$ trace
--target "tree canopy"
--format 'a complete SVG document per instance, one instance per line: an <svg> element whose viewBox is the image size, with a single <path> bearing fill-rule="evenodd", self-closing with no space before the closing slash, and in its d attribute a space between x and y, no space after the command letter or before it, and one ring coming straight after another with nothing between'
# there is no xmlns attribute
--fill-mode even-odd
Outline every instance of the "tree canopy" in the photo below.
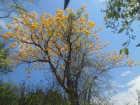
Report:
<svg viewBox="0 0 140 105"><path fill-rule="evenodd" d="M85 6L79 9L76 13L70 9L66 9L66 15L63 10L56 10L56 15L54 16L44 13L38 18L36 13L29 14L25 13L16 18L13 18L12 24L7 24L9 31L1 35L7 39L12 39L13 43L9 47L9 49L20 48L12 53L10 57L14 60L9 62L14 66L17 64L25 63L29 65L26 70L29 74L33 70L50 70L53 74L60 85L65 91L68 95L70 101L72 105L79 105L80 85L80 78L85 75L89 76L92 75L92 80L96 80L98 77L112 68L128 66L132 67L135 64L133 60L129 60L125 62L124 61L129 57L123 53L119 54L115 50L113 53L107 52L103 54L102 49L108 45L109 43L102 44L100 38L97 34L98 31L102 30L102 28L96 28L96 23L89 20L88 15L84 12L86 8ZM126 51L121 51L124 52Z"/></svg>
<svg viewBox="0 0 140 105"><path fill-rule="evenodd" d="M135 35L132 34L133 30L131 26L134 21L139 21L139 6L140 0L108 0L106 3L106 10L103 10L106 14L105 18L106 26L113 29L113 31L119 33L126 32L126 35L128 35L128 41L122 44L124 48L120 50L120 54L116 51L112 52L103 52L102 49L109 45L109 42L102 44L99 36L97 33L102 30L102 27L96 27L96 23L89 20L88 16L85 12L86 8L85 6L81 7L76 13L71 9L67 8L70 0L64 0L64 10L56 10L56 15L52 16L51 14L43 13L39 16L35 13L31 13L27 12L27 8L24 7L23 3L29 1L31 2L35 0L5 0L0 2L0 19L5 18L11 18L13 13L17 13L20 15L12 18L12 22L9 24L7 24L8 31L1 36L13 42L8 46L8 50L5 50L5 42L0 41L0 72L7 73L10 67L16 68L16 66L23 63L27 64L26 70L28 74L28 78L30 78L30 72L33 70L45 70L51 72L53 75L53 79L56 79L57 83L55 89L50 87L47 91L43 88L37 89L33 89L26 87L24 83L23 86L18 87L11 87L12 85L8 84L4 84L0 82L0 103L4 105L34 105L38 104L45 105L84 105L96 105L95 99L102 98L100 94L101 92L100 88L105 86L104 84L100 85L99 78L104 81L107 78L104 78L110 69L127 66L131 67L140 64L135 62L129 58L129 52L127 47L130 43L130 39L135 39ZM10 57L8 54L11 49ZM104 104L102 101L97 103ZM62 88L59 91L59 85ZM14 92L18 89L18 93ZM140 44L136 45L140 47Z"/></svg>

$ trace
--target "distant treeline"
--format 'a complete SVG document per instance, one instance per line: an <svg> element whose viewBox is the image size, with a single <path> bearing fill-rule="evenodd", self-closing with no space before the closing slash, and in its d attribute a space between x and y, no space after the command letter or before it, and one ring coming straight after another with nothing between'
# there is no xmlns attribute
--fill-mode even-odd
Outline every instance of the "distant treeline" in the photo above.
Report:
<svg viewBox="0 0 140 105"><path fill-rule="evenodd" d="M43 87L42 88L43 84L40 83L40 87L39 84L35 86L34 84L34 86L30 84L27 85L26 82L22 82L21 84L17 85L18 84L13 84L9 82L5 83L1 81L0 82L0 105L68 105L68 101L66 96L62 92L58 85L54 85Z"/></svg>

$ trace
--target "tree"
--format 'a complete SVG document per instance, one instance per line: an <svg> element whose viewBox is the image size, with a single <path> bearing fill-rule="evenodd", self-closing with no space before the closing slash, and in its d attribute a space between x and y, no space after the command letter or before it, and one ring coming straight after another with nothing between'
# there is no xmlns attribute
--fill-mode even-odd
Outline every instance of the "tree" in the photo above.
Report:
<svg viewBox="0 0 140 105"><path fill-rule="evenodd" d="M24 12L28 12L27 11L24 6L25 5L23 5L25 1L27 2L30 0L25 0L24 2L20 0L1 0L0 3L0 19L10 18L14 17L13 16L12 17L13 13L18 13L20 14ZM10 67L8 65L8 58L7 60L8 56L8 52L9 54L8 50L5 49L6 43L2 41L2 38L0 41L0 72L2 73L6 73L11 72ZM0 25L0 30L1 32L2 28Z"/></svg>
<svg viewBox="0 0 140 105"><path fill-rule="evenodd" d="M1 41L3 40L0 40L0 72L3 73L7 73L11 71L9 66L8 65L9 62L8 57L9 53L8 50L5 49L4 46L5 48L5 43Z"/></svg>
<svg viewBox="0 0 140 105"><path fill-rule="evenodd" d="M16 89L17 89L15 85L11 85L10 83L3 83L1 80L0 83L0 104L3 105L17 105L16 102L17 102L17 98L15 93Z"/></svg>
<svg viewBox="0 0 140 105"><path fill-rule="evenodd" d="M0 19L12 18L14 13L21 14L25 12L29 12L30 11L26 9L24 5L25 3L26 2L30 2L28 1L36 3L35 2L35 0L34 1L32 0L23 0L25 1L19 0L1 0L0 3ZM10 67L8 65L8 58L7 60L8 56L8 52L9 54L8 50L5 49L6 43L2 41L2 38L0 41L0 72L2 73L6 73L11 72ZM0 26L0 31L1 31L3 27Z"/></svg>
<svg viewBox="0 0 140 105"><path fill-rule="evenodd" d="M0 82L0 104L3 105L69 105L67 104L67 100L65 101L62 93L60 92L62 91L58 91L60 86L56 85L54 86L58 88L54 88L52 85L44 84L44 87L39 86L38 87L36 83L36 85L28 84L25 82L20 83L22 84L14 84L10 82L5 83L1 81Z"/></svg>
<svg viewBox="0 0 140 105"><path fill-rule="evenodd" d="M12 45L8 47L12 49L19 46L20 50L16 50L15 53L11 54L11 57L13 57L14 61L11 61L10 64L15 64L25 63L30 65L26 70L29 74L33 70L42 69L44 70L49 69L53 74L60 85L65 91L68 95L71 105L79 105L79 88L80 84L79 80L84 73L88 75L93 75L93 78L96 79L104 73L111 69L115 67L124 66L129 65L131 68L134 62L133 60L128 61L124 64L122 64L123 60L128 57L123 54L119 55L115 50L114 53L101 53L101 49L108 45L108 43L102 44L99 37L96 33L97 31L103 29L101 28L94 30L95 26L96 26L95 22L89 20L87 15L82 12L85 11L85 7L83 7L75 14L71 9L67 9L67 13L65 16L62 10L56 10L56 17L49 14L46 16L45 12L41 15L39 20L36 13L30 14L26 13L22 15L17 18L13 18L13 21L11 25L6 25L13 30L1 35L5 38L12 39L13 41Z"/></svg>
<svg viewBox="0 0 140 105"><path fill-rule="evenodd" d="M23 7L23 3L19 0L2 0L4 1L0 1L0 6L1 4L0 9L0 18L10 18L13 13L17 12L21 12L22 11L26 12L25 8Z"/></svg>
<svg viewBox="0 0 140 105"><path fill-rule="evenodd" d="M104 72L100 77L99 75L98 79L95 79L95 74L94 72L92 73L87 74L87 73L82 76L81 77L79 81L80 84L79 85L80 89L79 87L80 98L79 96L80 100L79 98L80 102L80 105L105 105L102 103L107 103L107 98L108 100L111 95L111 93L110 95L105 93L105 91L109 93L113 90L112 87L112 86L109 81L110 78L108 74L106 73L108 72Z"/></svg>
<svg viewBox="0 0 140 105"><path fill-rule="evenodd" d="M106 9L102 11L105 13L105 19L104 17L106 24L107 29L108 27L113 29L115 33L116 32L120 33L125 32L129 39L127 39L129 40L122 45L124 46L128 46L130 42L130 39L135 39L136 36L132 34L133 31L132 26L131 26L134 21L139 21L140 19L139 15L140 13L140 1L138 0L107 0L106 3ZM139 46L138 44L137 46Z"/></svg>
<svg viewBox="0 0 140 105"><path fill-rule="evenodd" d="M60 86L55 84L57 83L56 82L52 80L45 82L40 82L34 85L30 83L30 84L25 83L27 82L22 82L19 86L18 84L17 94L16 94L18 98L18 102L17 100L18 105L67 105L67 100L65 101L63 94L60 90ZM53 83L53 84L51 83L52 81Z"/></svg>
<svg viewBox="0 0 140 105"><path fill-rule="evenodd" d="M26 3L31 3L31 2L35 4L36 4L36 0L1 0L0 3L0 19L7 18L12 18L13 16L13 14L17 13L18 14L22 14L24 12L29 12L30 11L29 6L27 10L26 5Z"/></svg>

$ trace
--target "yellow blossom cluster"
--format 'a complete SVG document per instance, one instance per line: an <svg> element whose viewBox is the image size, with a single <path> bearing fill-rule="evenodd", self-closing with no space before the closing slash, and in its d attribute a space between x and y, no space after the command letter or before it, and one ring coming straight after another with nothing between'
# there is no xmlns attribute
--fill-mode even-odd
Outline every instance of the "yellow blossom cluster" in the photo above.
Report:
<svg viewBox="0 0 140 105"><path fill-rule="evenodd" d="M94 22L88 22L88 26L92 28L94 28L96 25L96 23Z"/></svg>
<svg viewBox="0 0 140 105"><path fill-rule="evenodd" d="M58 65L58 68L62 70L64 69L65 63L70 53L74 56L72 60L68 62L70 62L75 63L76 59L74 59L75 55L78 59L82 58L82 54L89 57L93 58L97 58L98 63L97 64L99 67L100 63L106 67L109 65L112 66L118 66L122 64L123 64L123 60L126 59L125 55L119 55L116 50L114 53L106 52L108 53L103 53L102 54L101 49L109 45L109 43L102 44L99 36L94 32L96 24L96 23L91 21L87 18L81 13L81 14L80 18L75 12L70 9L67 9L67 11L65 15L63 10L56 10L56 16L53 16L49 14L44 13L38 18L36 13L32 13L32 14L25 13L17 18L13 18L13 23L12 21L11 25L7 25L8 29L14 29L1 35L5 38L12 39L14 39L14 41L9 48L13 48L17 47L21 50L17 51L11 55L14 59L14 63L18 63L23 62L21 61L32 63L33 61L34 67L33 65L34 68L40 66L40 67L46 63L50 60L52 65L57 65L59 59L62 63ZM134 62L133 61L129 61L125 64L127 64L131 67L132 66ZM85 10L85 7L82 7L82 10ZM98 30L102 30L101 26ZM25 70L29 72L29 68ZM37 63L37 62L41 62L42 63Z"/></svg>
<svg viewBox="0 0 140 105"><path fill-rule="evenodd" d="M33 22L31 25L31 30L38 28L39 25L38 22Z"/></svg>
<svg viewBox="0 0 140 105"><path fill-rule="evenodd" d="M100 63L103 67L104 64L104 68L106 66L110 66L110 68L113 67L126 67L127 66L132 67L138 65L140 65L140 63L138 62L135 63L134 60L130 59L128 59L128 56L124 54L119 55L116 50L112 53L108 52L99 54L97 57L97 59L102 59L103 62L101 62L95 66L99 66Z"/></svg>

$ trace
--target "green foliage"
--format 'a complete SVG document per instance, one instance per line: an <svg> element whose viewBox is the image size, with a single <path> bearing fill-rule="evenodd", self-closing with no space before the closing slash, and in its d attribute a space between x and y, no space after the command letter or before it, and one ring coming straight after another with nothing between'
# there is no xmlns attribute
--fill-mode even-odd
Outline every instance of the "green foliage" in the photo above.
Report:
<svg viewBox="0 0 140 105"><path fill-rule="evenodd" d="M127 37L128 35L129 40L131 39L135 39L136 36L132 34L133 30L132 27L132 23L135 21L139 21L140 19L139 14L140 16L140 1L138 0L107 0L106 3L106 9L101 11L103 11L106 14L104 18L106 23L106 27L112 28L113 30L113 32L117 32L119 33L126 32Z"/></svg>
<svg viewBox="0 0 140 105"><path fill-rule="evenodd" d="M58 89L61 88L57 85L55 83L53 87L52 84L42 86L34 85L36 86L29 84L28 86L27 84L23 82L22 84L18 85L16 83L16 85L9 82L7 83L3 83L5 82L0 81L0 105L71 105L67 99L67 95L65 98L64 95L66 93ZM97 99L98 102L95 101L95 104L93 100L92 103L85 104L80 103L80 105L116 105L113 101L113 103L103 100L100 100L101 97L95 97L97 98L92 97L92 99ZM140 100L140 92L138 89L137 92L137 102L140 103L139 98ZM100 94L99 91L97 91L93 94ZM132 104L133 102L131 104L123 104L126 105L134 105L136 104ZM80 97L78 98L81 98L81 94Z"/></svg>
<svg viewBox="0 0 140 105"><path fill-rule="evenodd" d="M124 48L124 53L127 55L129 55L129 51L128 48Z"/></svg>
<svg viewBox="0 0 140 105"><path fill-rule="evenodd" d="M120 50L120 54L125 53L127 55L129 55L129 51L128 48L124 48Z"/></svg>
<svg viewBox="0 0 140 105"><path fill-rule="evenodd" d="M6 48L5 50L5 46L4 41L3 43L0 39L0 72L5 73L12 72L12 70L10 68L9 64L9 60L8 55L9 57L9 52Z"/></svg>
<svg viewBox="0 0 140 105"><path fill-rule="evenodd" d="M63 97L62 98L62 93L59 92L52 89L50 89L47 94L47 96L48 98L46 103L49 105L65 105L65 101ZM54 102L54 100L55 100L55 101Z"/></svg>
<svg viewBox="0 0 140 105"><path fill-rule="evenodd" d="M125 42L121 45L124 46L128 44L128 42Z"/></svg>
<svg viewBox="0 0 140 105"><path fill-rule="evenodd" d="M5 73L10 72L9 65L8 67L9 62L8 57L8 50L6 50L4 49L5 45L0 39L0 72Z"/></svg>
<svg viewBox="0 0 140 105"><path fill-rule="evenodd" d="M139 42L136 46L136 47L140 47L140 43Z"/></svg>
<svg viewBox="0 0 140 105"><path fill-rule="evenodd" d="M47 87L47 89L43 87L38 88L37 86L29 85L31 86L26 85L23 81L22 85L17 85L10 83L3 83L1 80L0 83L0 105L68 105L67 103L68 101L64 99L63 95L62 94L60 90L59 92L56 88L55 90L52 86ZM59 88L58 86L57 88Z"/></svg>
<svg viewBox="0 0 140 105"><path fill-rule="evenodd" d="M14 92L16 88L10 84L6 83L4 84L1 80L0 82L0 105L16 105L16 100L17 98L15 93Z"/></svg>
<svg viewBox="0 0 140 105"><path fill-rule="evenodd" d="M124 28L121 28L118 32L118 33L122 33L124 30Z"/></svg>
<svg viewBox="0 0 140 105"><path fill-rule="evenodd" d="M122 48L120 51L120 54L122 54L124 50Z"/></svg>
<svg viewBox="0 0 140 105"><path fill-rule="evenodd" d="M22 14L25 12L28 12L30 7L28 5L28 10L26 6L27 6L27 2L30 6L30 3L37 4L37 3L35 2L39 0L0 0L0 19L7 18L9 18L13 17L13 13Z"/></svg>

